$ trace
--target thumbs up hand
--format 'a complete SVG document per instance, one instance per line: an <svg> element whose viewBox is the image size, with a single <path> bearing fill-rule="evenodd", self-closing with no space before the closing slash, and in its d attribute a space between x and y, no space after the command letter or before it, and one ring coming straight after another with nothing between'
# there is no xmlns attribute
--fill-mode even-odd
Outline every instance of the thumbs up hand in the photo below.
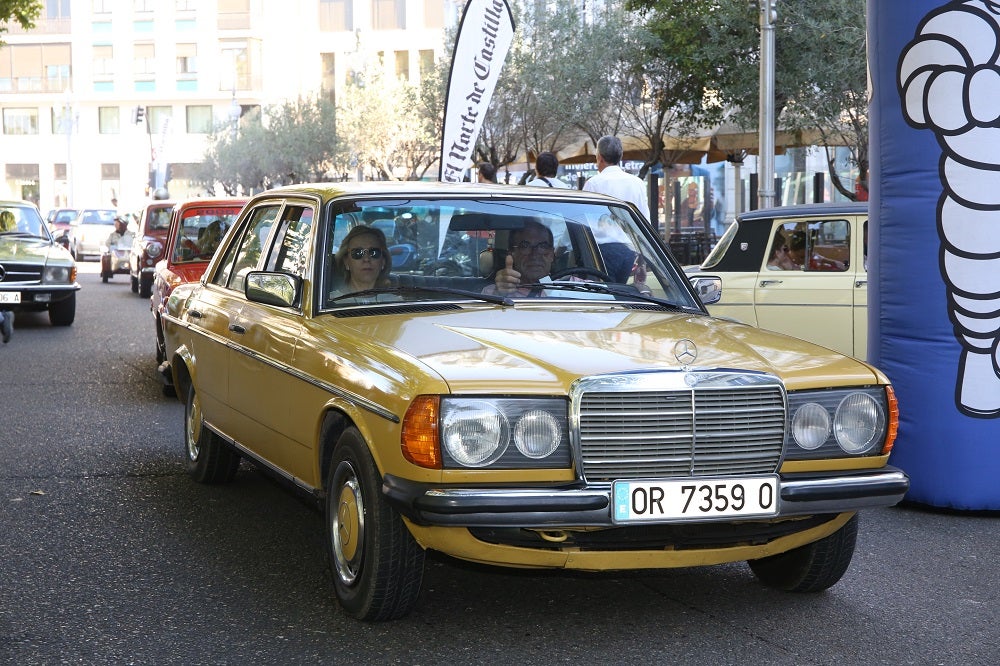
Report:
<svg viewBox="0 0 1000 666"><path fill-rule="evenodd" d="M505 260L505 267L496 272L495 283L497 293L504 295L508 295L518 290L520 282L521 274L513 268L513 259L512 255L508 254Z"/></svg>

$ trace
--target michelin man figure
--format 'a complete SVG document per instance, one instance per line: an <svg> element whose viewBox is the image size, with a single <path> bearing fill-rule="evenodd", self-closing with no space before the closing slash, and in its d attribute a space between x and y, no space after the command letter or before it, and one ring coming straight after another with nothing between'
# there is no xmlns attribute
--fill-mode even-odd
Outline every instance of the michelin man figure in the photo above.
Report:
<svg viewBox="0 0 1000 666"><path fill-rule="evenodd" d="M1000 86L1000 2L985 0L948 2L924 17L913 40L901 51L897 78L904 117L911 127L933 131L942 149L939 171L943 189L936 216L940 241L940 267L947 287L949 316L961 347L955 396L960 412L978 418L1000 417L1000 202Z"/></svg>

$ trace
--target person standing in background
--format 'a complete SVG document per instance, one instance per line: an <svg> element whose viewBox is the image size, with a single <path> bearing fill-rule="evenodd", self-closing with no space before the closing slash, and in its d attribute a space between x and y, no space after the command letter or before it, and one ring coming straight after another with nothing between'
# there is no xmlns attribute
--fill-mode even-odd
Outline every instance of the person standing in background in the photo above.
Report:
<svg viewBox="0 0 1000 666"><path fill-rule="evenodd" d="M634 204L648 222L650 214L644 181L626 172L620 167L623 151L621 140L614 136L603 136L598 140L596 162L599 173L588 180L583 186L583 190L605 194Z"/></svg>
<svg viewBox="0 0 1000 666"><path fill-rule="evenodd" d="M491 162L481 162L477 164L478 180L479 183L494 184L498 184L496 172L496 168Z"/></svg>
<svg viewBox="0 0 1000 666"><path fill-rule="evenodd" d="M543 151L537 156L535 164L536 168L536 174L535 178L526 184L530 186L536 186L565 189L570 189L567 184L557 178L557 174L559 163L557 156L553 153L549 151Z"/></svg>

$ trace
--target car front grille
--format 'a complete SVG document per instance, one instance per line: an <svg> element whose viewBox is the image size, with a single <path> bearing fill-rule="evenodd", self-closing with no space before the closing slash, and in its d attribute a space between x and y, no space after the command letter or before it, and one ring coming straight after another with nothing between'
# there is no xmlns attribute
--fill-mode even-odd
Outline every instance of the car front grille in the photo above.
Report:
<svg viewBox="0 0 1000 666"><path fill-rule="evenodd" d="M33 264L9 262L0 263L0 276L0 282L5 283L37 283L41 281L43 267L39 264Z"/></svg>
<svg viewBox="0 0 1000 666"><path fill-rule="evenodd" d="M641 376L638 382L601 378L591 378L574 399L583 474L588 482L607 482L617 479L661 478L718 475L723 476L773 473L780 462L785 432L786 413L784 389L774 376L730 373L678 373L655 373ZM684 377L685 386L669 386L677 383L678 376Z"/></svg>

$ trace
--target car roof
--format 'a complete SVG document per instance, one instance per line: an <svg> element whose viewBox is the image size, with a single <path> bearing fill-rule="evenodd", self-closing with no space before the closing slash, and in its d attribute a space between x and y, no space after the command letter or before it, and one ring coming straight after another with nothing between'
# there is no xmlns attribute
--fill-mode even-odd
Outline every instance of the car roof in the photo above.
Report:
<svg viewBox="0 0 1000 666"><path fill-rule="evenodd" d="M740 221L750 221L760 219L819 216L839 214L846 215L855 215L868 213L868 202L825 202L823 203L801 204L773 207L743 212L739 216Z"/></svg>
<svg viewBox="0 0 1000 666"><path fill-rule="evenodd" d="M253 199L265 199L271 196L286 196L290 194L312 195L323 200L327 200L343 196L387 196L412 195L485 198L492 197L566 198L608 201L628 205L623 201L601 194L573 189L533 187L529 186L484 184L467 182L453 183L434 181L351 181L332 183L312 183L281 186L255 195Z"/></svg>

